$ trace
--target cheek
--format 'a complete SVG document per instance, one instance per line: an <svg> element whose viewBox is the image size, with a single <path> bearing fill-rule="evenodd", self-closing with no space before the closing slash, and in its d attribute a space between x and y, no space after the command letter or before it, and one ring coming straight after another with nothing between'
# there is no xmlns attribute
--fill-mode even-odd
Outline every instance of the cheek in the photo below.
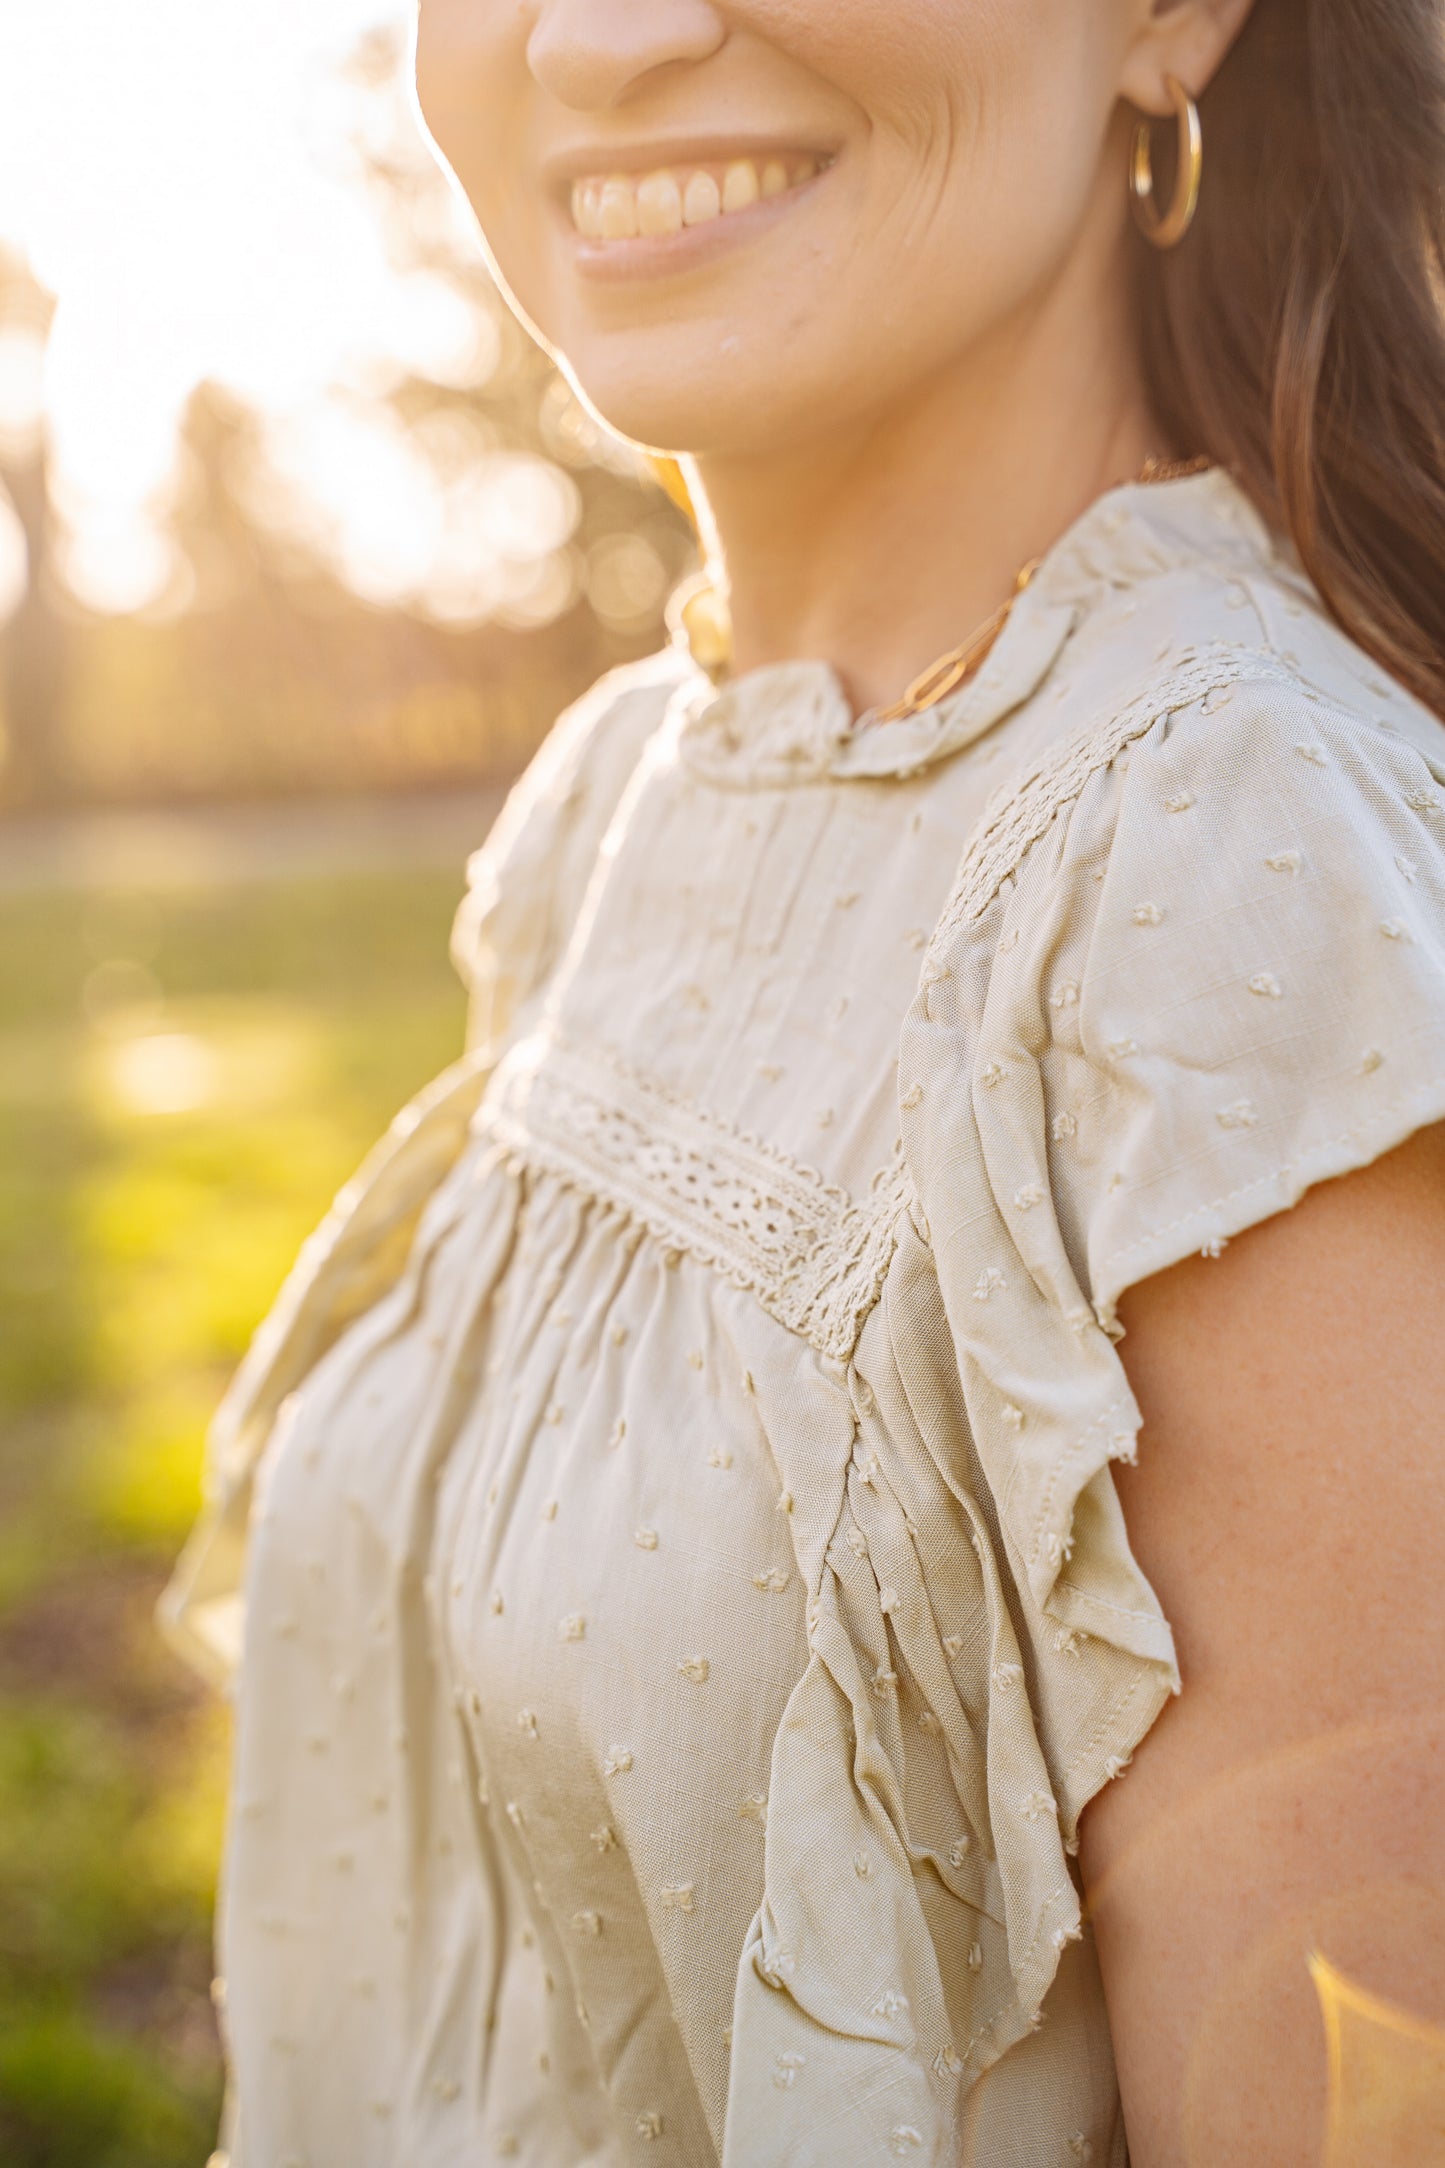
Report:
<svg viewBox="0 0 1445 2168"><path fill-rule="evenodd" d="M526 33L520 9L510 0L421 0L416 43L416 92L421 115L437 146L459 180L485 231L506 228L522 203L525 147L519 132L526 110Z"/></svg>
<svg viewBox="0 0 1445 2168"><path fill-rule="evenodd" d="M964 245L968 258L1036 249L1045 233L1065 229L1077 213L1112 109L1120 60L1119 0L733 0L729 16L739 32L779 51L848 102L856 117L867 167L866 204L860 202L860 234L872 233L881 251Z"/></svg>
<svg viewBox="0 0 1445 2168"><path fill-rule="evenodd" d="M1117 60L1106 30L1104 0L1009 0L1008 11L958 0L952 8L928 10L933 78L898 64L873 95L878 225L899 268L912 261L926 292L914 291L914 303L945 335L978 336L1053 279L1074 247L1100 180L1100 162L1114 110Z"/></svg>
<svg viewBox="0 0 1445 2168"><path fill-rule="evenodd" d="M1059 47L1061 30L1088 23L1088 9L1104 0L736 0L728 12L735 30L779 51L851 102L877 138L895 137L922 147L949 140L993 98L1027 79L1051 46Z"/></svg>

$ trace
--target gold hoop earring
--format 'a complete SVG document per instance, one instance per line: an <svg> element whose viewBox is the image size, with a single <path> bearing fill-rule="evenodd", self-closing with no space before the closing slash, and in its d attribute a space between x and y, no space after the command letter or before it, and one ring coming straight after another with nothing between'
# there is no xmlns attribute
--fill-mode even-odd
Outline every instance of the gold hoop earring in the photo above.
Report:
<svg viewBox="0 0 1445 2168"><path fill-rule="evenodd" d="M1202 135L1198 106L1176 77L1166 76L1166 86L1174 107L1178 134L1177 167L1173 198L1166 212L1161 213L1155 201L1152 155L1152 122L1147 116L1135 128L1130 161L1130 192L1136 219L1149 242L1160 250L1172 249L1182 240L1192 224L1198 204L1203 158Z"/></svg>

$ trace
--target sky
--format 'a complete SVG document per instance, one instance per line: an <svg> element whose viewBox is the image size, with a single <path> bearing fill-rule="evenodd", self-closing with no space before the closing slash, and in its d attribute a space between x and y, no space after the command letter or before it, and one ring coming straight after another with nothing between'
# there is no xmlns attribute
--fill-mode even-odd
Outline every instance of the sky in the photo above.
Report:
<svg viewBox="0 0 1445 2168"><path fill-rule="evenodd" d="M42 402L63 526L62 574L81 601L109 611L160 605L178 577L164 512L178 485L178 425L191 391L208 379L227 387L266 416L276 485L304 495L303 517L335 546L345 576L379 602L433 597L441 616L483 618L508 586L478 572L477 499L499 491L505 501L491 519L491 573L507 550L534 569L555 554L570 519L566 479L541 461L470 465L471 514L442 504L426 458L400 441L375 393L404 369L457 385L484 381L496 355L496 323L462 284L435 272L401 272L389 259L373 195L362 185L355 139L364 97L341 68L365 32L405 26L406 0L0 0L0 241L23 252L57 304L43 360L32 326L0 324L0 433L24 432ZM15 579L13 516L0 524L0 611ZM454 240L466 249L465 213L456 207Z"/></svg>

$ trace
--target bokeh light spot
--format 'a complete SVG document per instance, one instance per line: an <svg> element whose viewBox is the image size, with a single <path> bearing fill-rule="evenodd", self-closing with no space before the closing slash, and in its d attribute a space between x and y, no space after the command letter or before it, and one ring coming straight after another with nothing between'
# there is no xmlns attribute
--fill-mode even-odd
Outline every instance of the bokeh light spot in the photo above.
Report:
<svg viewBox="0 0 1445 2168"><path fill-rule="evenodd" d="M29 554L24 530L8 495L0 487L0 622L12 615L24 597L28 581Z"/></svg>
<svg viewBox="0 0 1445 2168"><path fill-rule="evenodd" d="M110 1071L115 1094L129 1111L142 1115L172 1115L193 1111L205 1105L215 1093L216 1060L205 1042L188 1032L157 1032L123 1040L112 1049Z"/></svg>
<svg viewBox="0 0 1445 2168"><path fill-rule="evenodd" d="M622 532L600 537L587 554L587 587L589 600L603 622L623 632L642 630L656 621L667 592L670 576L658 552L644 536Z"/></svg>
<svg viewBox="0 0 1445 2168"><path fill-rule="evenodd" d="M0 328L0 457L19 462L32 456L37 447L43 413L46 340L39 325L14 325Z"/></svg>

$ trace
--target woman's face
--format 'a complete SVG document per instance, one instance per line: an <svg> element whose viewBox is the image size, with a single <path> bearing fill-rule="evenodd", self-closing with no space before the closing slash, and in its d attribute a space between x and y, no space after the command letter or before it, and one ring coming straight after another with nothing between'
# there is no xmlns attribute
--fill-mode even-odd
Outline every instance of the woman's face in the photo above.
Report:
<svg viewBox="0 0 1445 2168"><path fill-rule="evenodd" d="M1113 271L1126 216L1124 151L1117 105L1131 42L1150 0L421 0L417 69L422 114L471 203L513 302L606 421L641 442L704 454L743 457L869 425L965 355L1006 341L1081 254ZM1103 247L1082 249L1086 228Z"/></svg>

